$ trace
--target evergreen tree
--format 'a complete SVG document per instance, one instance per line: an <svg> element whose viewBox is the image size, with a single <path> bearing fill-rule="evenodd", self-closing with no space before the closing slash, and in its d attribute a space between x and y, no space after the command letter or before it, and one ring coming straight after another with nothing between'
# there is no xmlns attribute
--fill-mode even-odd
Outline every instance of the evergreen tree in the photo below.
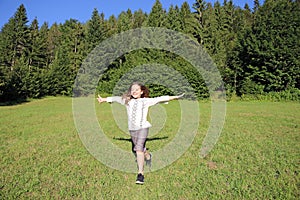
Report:
<svg viewBox="0 0 300 200"><path fill-rule="evenodd" d="M260 5L259 0L254 0L254 6L253 11L255 12L259 9Z"/></svg>
<svg viewBox="0 0 300 200"><path fill-rule="evenodd" d="M49 56L48 47L48 36L49 30L48 23L46 22L44 22L41 27L39 31L39 35L38 42L36 43L40 44L39 47L40 51L43 51L40 53L41 61L41 62L43 66L39 65L43 68L46 68L49 64L49 59L48 54Z"/></svg>
<svg viewBox="0 0 300 200"><path fill-rule="evenodd" d="M14 62L16 52L15 54L15 51L16 47L14 42L16 37L15 34L15 20L12 18L11 18L8 23L4 25L1 31L0 37L0 52L1 50L0 58L0 62L2 67L6 69L5 70L9 71L13 71Z"/></svg>
<svg viewBox="0 0 300 200"><path fill-rule="evenodd" d="M193 9L195 9L196 10L194 14L195 17L198 23L196 23L198 28L194 29L196 30L194 34L193 34L196 39L197 37L198 43L202 45L204 44L205 30L204 25L205 21L204 16L205 7L207 6L207 7L211 8L211 4L205 4L207 3L203 0L196 0L196 3L193 4Z"/></svg>
<svg viewBox="0 0 300 200"><path fill-rule="evenodd" d="M62 34L60 30L59 31L59 27L55 22L50 28L47 35L47 43L46 41L47 47L47 63L51 64L52 63L53 63L58 50L60 45L61 45L61 36Z"/></svg>
<svg viewBox="0 0 300 200"><path fill-rule="evenodd" d="M145 22L147 18L147 15L140 9L136 11L135 11L133 15L133 23L132 27L133 29L142 27Z"/></svg>
<svg viewBox="0 0 300 200"><path fill-rule="evenodd" d="M91 18L87 23L86 37L85 41L87 46L87 52L89 52L94 49L97 45L98 44L105 39L105 32L106 30L104 28L104 14L103 14L100 16L97 9L95 8L92 14L92 16Z"/></svg>
<svg viewBox="0 0 300 200"><path fill-rule="evenodd" d="M44 87L44 81L43 72L47 65L47 49L46 44L47 34L48 28L47 23L44 23L41 29L39 30L38 22L37 19L34 19L30 26L30 38L28 48L28 58L27 56L28 69L25 74L23 90L26 92L27 96L31 98L34 97L39 97L45 94Z"/></svg>
<svg viewBox="0 0 300 200"><path fill-rule="evenodd" d="M11 18L8 23L4 25L1 31L0 36L0 89L0 99L1 101L5 101L10 100L9 98L13 96L14 99L14 90L10 90L12 83L12 78L14 67L13 67L12 63L14 56L14 43L13 45L14 37L14 22L13 18Z"/></svg>
<svg viewBox="0 0 300 200"><path fill-rule="evenodd" d="M193 5L193 9L197 10L196 11L195 13L197 14L196 17L201 28L203 28L204 25L202 24L204 23L203 16L204 11L206 6L206 2L203 0L196 0L196 1Z"/></svg>
<svg viewBox="0 0 300 200"><path fill-rule="evenodd" d="M182 25L181 21L179 8L176 6L174 9L173 5L171 5L167 14L166 20L164 22L163 26L169 29L176 31L182 31Z"/></svg>
<svg viewBox="0 0 300 200"><path fill-rule="evenodd" d="M34 19L30 26L30 45L29 49L28 62L29 66L39 68L44 68L47 64L47 58L46 53L47 55L47 49L46 47L47 43L46 38L47 40L47 33L48 29L47 24L44 24L40 31L37 19Z"/></svg>
<svg viewBox="0 0 300 200"><path fill-rule="evenodd" d="M29 55L28 54L28 47L27 45L29 41L29 31L28 24L27 26L28 20L26 10L24 5L22 4L17 10L17 11L14 17L15 25L15 34L14 49L15 49L13 61L12 65L14 65L15 61L23 56Z"/></svg>
<svg viewBox="0 0 300 200"><path fill-rule="evenodd" d="M1 66L1 74L3 74L3 80L0 81L4 83L0 92L2 95L2 100L6 100L22 98L26 98L26 94L24 93L22 88L24 83L24 74L27 74L28 68L28 62L26 62L29 51L28 45L29 43L29 29L27 24L28 22L26 10L23 4L21 4L12 18L10 18L8 24L5 24L1 32L1 38L0 48L1 54L0 58Z"/></svg>
<svg viewBox="0 0 300 200"><path fill-rule="evenodd" d="M243 40L247 31L250 31L254 20L253 15L248 5L249 4L245 4L245 8L244 9L238 8L236 9L235 14L234 31L236 34L236 39L233 47L229 53L228 51L227 61L226 66L228 66L227 70L225 72L223 80L225 81L228 92L227 95L229 95L232 93L236 94L237 88L237 79L238 73L242 71L240 67L240 63L239 62L238 63L236 58L238 57L239 51L236 50L239 49L239 41Z"/></svg>
<svg viewBox="0 0 300 200"><path fill-rule="evenodd" d="M213 6L209 3L208 3L203 16L203 24L201 42L210 55L211 55L215 52L213 44L214 37L214 33L216 33L217 29L217 21L216 17L214 13L215 12Z"/></svg>
<svg viewBox="0 0 300 200"><path fill-rule="evenodd" d="M186 2L184 2L181 7L180 10L181 31L187 34L193 38L196 38L199 43L202 44L201 37L202 39L202 32L201 32L203 27L201 26L200 25L197 20L197 14L191 12L189 4Z"/></svg>
<svg viewBox="0 0 300 200"><path fill-rule="evenodd" d="M265 1L264 5L260 7L256 14L255 22L253 25L252 30L247 32L243 40L240 40L240 47L237 51L239 52L238 61L242 67L238 78L239 93L259 93L284 90L297 87L299 83L299 76L300 72L299 67L300 47L299 49L300 28L300 22L299 18L300 14L300 8L296 6L296 2L292 2L288 0L280 0L276 1Z"/></svg>
<svg viewBox="0 0 300 200"><path fill-rule="evenodd" d="M166 13L162 6L162 5L159 0L156 0L155 3L152 8L150 13L148 17L146 26L155 27L162 27L166 18Z"/></svg>
<svg viewBox="0 0 300 200"><path fill-rule="evenodd" d="M2 56L2 62L9 65L12 71L17 60L21 58L22 55L26 55L28 50L27 46L29 38L29 30L27 24L28 22L26 10L23 4L21 4L19 8L17 10L14 16L10 19L8 24L4 25L3 29L1 34L2 34L1 48L2 52L7 52L6 55Z"/></svg>
<svg viewBox="0 0 300 200"><path fill-rule="evenodd" d="M52 95L62 94L63 95L72 95L72 87L78 70L81 65L83 59L84 49L83 40L84 42L84 34L82 25L76 20L70 19L65 22L64 24L59 26L59 29L61 33L61 43L56 53L54 61L50 66L49 78L51 87Z"/></svg>
<svg viewBox="0 0 300 200"><path fill-rule="evenodd" d="M122 11L118 17L117 22L117 27L118 33L129 30L133 27L133 17L132 13L130 9L128 9L127 12Z"/></svg>
<svg viewBox="0 0 300 200"><path fill-rule="evenodd" d="M111 15L106 23L107 31L107 36L108 38L117 33L117 20L115 16L113 15Z"/></svg>
<svg viewBox="0 0 300 200"><path fill-rule="evenodd" d="M221 69L224 67L226 60L226 54L225 39L227 32L228 31L226 26L224 10L219 2L215 2L213 10L213 16L211 21L211 25L210 29L213 31L207 32L209 36L210 37L205 37L209 39L207 41L206 43L204 42L204 46L208 47L207 43L211 43L208 45L212 48L208 50L210 54L217 66Z"/></svg>

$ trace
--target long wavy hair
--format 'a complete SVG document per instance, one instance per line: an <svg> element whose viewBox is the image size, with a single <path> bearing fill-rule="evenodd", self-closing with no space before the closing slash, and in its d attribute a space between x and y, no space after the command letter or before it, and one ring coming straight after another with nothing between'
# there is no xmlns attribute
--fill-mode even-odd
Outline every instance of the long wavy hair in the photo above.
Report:
<svg viewBox="0 0 300 200"><path fill-rule="evenodd" d="M141 98L148 98L149 96L149 90L146 86L139 82L133 82L128 89L127 94L126 92L123 96L123 99L125 99L125 103L128 104L128 102L132 99L134 98L131 95L131 90L133 85L137 85L140 86L141 89L143 93L142 92Z"/></svg>

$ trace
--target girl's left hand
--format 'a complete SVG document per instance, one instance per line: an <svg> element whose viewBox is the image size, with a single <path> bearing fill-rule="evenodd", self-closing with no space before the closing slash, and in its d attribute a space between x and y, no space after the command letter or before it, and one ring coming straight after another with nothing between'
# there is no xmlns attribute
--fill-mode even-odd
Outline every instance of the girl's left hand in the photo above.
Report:
<svg viewBox="0 0 300 200"><path fill-rule="evenodd" d="M102 98L99 94L97 99L99 103L105 102L105 98Z"/></svg>

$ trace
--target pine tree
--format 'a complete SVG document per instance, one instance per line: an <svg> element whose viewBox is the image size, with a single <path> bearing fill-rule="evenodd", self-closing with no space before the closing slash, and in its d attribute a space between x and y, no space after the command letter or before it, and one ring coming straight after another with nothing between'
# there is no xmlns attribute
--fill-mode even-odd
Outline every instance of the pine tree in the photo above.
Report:
<svg viewBox="0 0 300 200"><path fill-rule="evenodd" d="M255 22L251 30L247 32L243 40L240 40L239 61L242 67L238 78L239 80L239 90L240 94L245 93L258 93L284 90L297 87L300 72L299 67L300 50L299 45L300 29L299 31L300 24L299 15L300 17L299 7L295 6L296 2L292 2L288 0L279 0L277 1L266 1L263 6L260 7L256 13Z"/></svg>
<svg viewBox="0 0 300 200"><path fill-rule="evenodd" d="M152 8L150 13L148 17L146 26L155 27L162 27L166 18L166 13L162 6L162 5L159 0L156 0L155 3Z"/></svg>
<svg viewBox="0 0 300 200"><path fill-rule="evenodd" d="M210 37L208 38L208 42L212 44L211 45L212 49L208 49L210 54L217 66L221 69L224 67L226 60L226 51L225 38L227 34L227 27L224 10L219 2L214 3L214 17L212 18L211 29L215 29L215 31L209 33ZM204 45L206 46L205 42Z"/></svg>
<svg viewBox="0 0 300 200"><path fill-rule="evenodd" d="M24 76L24 84L22 88L26 94L26 96L31 98L35 97L39 97L44 94L43 72L47 65L47 52L46 43L48 27L47 24L43 24L42 28L39 30L38 22L37 19L34 19L30 26L30 35L28 47L28 55L27 59L28 67L27 71L25 71Z"/></svg>
<svg viewBox="0 0 300 200"><path fill-rule="evenodd" d="M234 46L228 54L227 62L226 64L228 67L223 76L224 76L223 80L225 81L228 91L227 95L230 95L232 93L236 94L238 81L237 79L238 75L242 70L240 66L240 64L237 60L238 55L242 52L239 45L239 41L242 41L244 38L246 33L250 31L254 20L253 15L247 3L245 5L244 9L238 8L236 9L235 14L234 31L236 34L236 38Z"/></svg>
<svg viewBox="0 0 300 200"><path fill-rule="evenodd" d="M103 13L100 17L98 10L95 8L92 14L92 16L90 20L87 23L86 37L85 42L87 46L87 52L89 52L97 46L97 44L98 44L105 39L105 33L106 31L104 27L104 15Z"/></svg>
<svg viewBox="0 0 300 200"><path fill-rule="evenodd" d="M259 0L254 0L254 6L253 11L255 12L259 9L260 5Z"/></svg>
<svg viewBox="0 0 300 200"><path fill-rule="evenodd" d="M44 24L40 31L37 19L34 19L30 26L30 43L29 49L28 62L29 66L38 68L42 68L46 67L47 63L47 58L46 53L47 55L47 49L46 47L47 43L46 38L47 40L47 34L48 28L47 24Z"/></svg>
<svg viewBox="0 0 300 200"><path fill-rule="evenodd" d="M167 14L166 20L164 22L163 26L169 29L176 31L182 31L183 27L180 25L182 25L181 21L179 8L177 6L173 7L173 5L171 5Z"/></svg>
<svg viewBox="0 0 300 200"><path fill-rule="evenodd" d="M203 0L196 0L196 2L197 3L193 4L193 9L195 9L196 10L194 14L194 18L196 19L197 23L194 23L198 25L194 27L195 31L194 34L193 32L194 37L198 40L199 44L204 45L205 30L204 26L205 20L204 14L206 7L210 7L212 5L210 4L205 4L207 3Z"/></svg>
<svg viewBox="0 0 300 200"><path fill-rule="evenodd" d="M106 33L107 38L108 38L117 33L117 20L115 16L113 15L111 15L105 24L106 24L107 30L107 35Z"/></svg>
<svg viewBox="0 0 300 200"><path fill-rule="evenodd" d="M1 50L0 58L0 62L2 67L6 69L5 70L9 71L13 71L13 69L15 61L15 53L16 55L15 48L16 50L15 42L14 42L16 38L15 31L15 20L12 18L11 18L8 23L4 25L1 31L0 38L0 52Z"/></svg>
<svg viewBox="0 0 300 200"><path fill-rule="evenodd" d="M72 95L72 87L78 70L81 65L83 59L84 51L84 47L83 43L84 39L84 33L82 25L76 20L70 19L65 22L64 24L59 26L59 30L61 34L61 42L59 47L56 52L54 61L50 66L49 80L51 80L52 94L57 95L55 94Z"/></svg>
<svg viewBox="0 0 300 200"><path fill-rule="evenodd" d="M118 33L120 33L124 31L130 30L133 26L133 17L132 13L130 9L128 9L127 12L122 11L118 17L117 22L117 27Z"/></svg>
<svg viewBox="0 0 300 200"><path fill-rule="evenodd" d="M13 67L17 59L21 58L21 56L26 56L28 53L28 46L27 46L29 38L29 31L28 24L27 26L28 20L26 10L24 5L22 4L17 10L17 11L14 16L15 26L15 41L13 41L14 45L14 57L12 61L12 65Z"/></svg>
<svg viewBox="0 0 300 200"><path fill-rule="evenodd" d="M201 37L201 42L210 55L211 55L215 52L213 43L214 37L214 33L218 32L217 31L217 20L214 12L215 12L214 8L213 7L210 3L208 3L203 16L203 27L201 32L201 36L199 36L199 38Z"/></svg>
<svg viewBox="0 0 300 200"><path fill-rule="evenodd" d="M135 11L133 15L133 23L132 27L133 29L142 27L145 22L147 18L147 15L140 9L136 11Z"/></svg>
<svg viewBox="0 0 300 200"><path fill-rule="evenodd" d="M49 30L48 23L46 22L44 22L41 27L39 31L39 35L38 42L40 51L43 51L40 54L40 62L41 62L43 66L40 67L45 68L49 65L49 61L48 54L49 56L48 47L48 40L47 42Z"/></svg>
<svg viewBox="0 0 300 200"><path fill-rule="evenodd" d="M197 14L196 17L201 28L203 28L204 25L202 24L204 23L203 16L204 11L206 6L206 2L203 0L196 0L196 3L193 4L193 9L197 10L194 12Z"/></svg>
<svg viewBox="0 0 300 200"><path fill-rule="evenodd" d="M9 20L8 24L4 25L3 29L1 34L3 39L1 42L1 51L3 52L7 52L6 55L2 56L2 62L9 66L10 67L12 71L15 64L17 60L21 58L22 55L26 55L28 52L28 48L27 46L29 38L29 30L27 24L28 22L26 10L23 4L21 4L19 8L17 10L14 16Z"/></svg>
<svg viewBox="0 0 300 200"><path fill-rule="evenodd" d="M27 24L28 22L25 6L21 4L12 18L10 18L8 23L3 26L0 39L1 39L0 48L1 54L0 58L1 66L1 74L3 74L3 80L0 81L4 83L0 92L3 100L9 100L21 98L26 98L26 93L24 93L24 89L22 89L24 81L24 77L26 76L28 69L28 56L29 50L28 46L29 42L29 29Z"/></svg>
<svg viewBox="0 0 300 200"><path fill-rule="evenodd" d="M50 28L48 32L47 39L47 63L51 64L52 63L53 63L58 50L60 45L61 45L61 36L62 34L60 30L59 31L59 27L55 22Z"/></svg>
<svg viewBox="0 0 300 200"><path fill-rule="evenodd" d="M188 35L192 38L195 38L201 45L201 40L202 30L199 23L198 22L196 13L192 13L189 4L186 2L184 2L181 7L180 9L180 13L181 29L182 29L181 31Z"/></svg>

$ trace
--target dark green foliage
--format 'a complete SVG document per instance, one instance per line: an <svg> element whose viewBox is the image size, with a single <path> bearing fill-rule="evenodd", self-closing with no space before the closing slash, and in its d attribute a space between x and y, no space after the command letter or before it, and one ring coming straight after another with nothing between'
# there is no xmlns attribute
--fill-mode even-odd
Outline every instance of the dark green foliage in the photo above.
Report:
<svg viewBox="0 0 300 200"><path fill-rule="evenodd" d="M91 19L87 22L87 25L85 37L85 41L87 48L87 52L89 52L97 46L101 41L105 39L105 35L104 22L104 14L100 14L102 15L100 16L97 9L94 9Z"/></svg>
<svg viewBox="0 0 300 200"><path fill-rule="evenodd" d="M207 88L201 75L194 67L181 57L169 52L150 49L143 49L129 53L124 56L125 62L117 62L108 69L101 78L99 87L97 89L99 93L114 94L120 95L127 91L128 87L132 82L137 81L145 83L150 88L150 96L152 97L164 95L176 95L180 93L186 93L185 97L194 99L195 95L200 99L203 99L209 96ZM158 66L163 69L155 70L148 70L149 68ZM182 86L182 80L186 80L190 84ZM119 81L122 83L121 89L117 86ZM142 71L139 66L148 66ZM174 71L177 71L178 76L174 76ZM190 91L192 87L194 91ZM179 76L180 73L182 77Z"/></svg>
<svg viewBox="0 0 300 200"><path fill-rule="evenodd" d="M165 22L166 18L166 12L162 7L162 5L159 0L156 0L155 4L154 4L150 13L147 19L146 27L147 26L152 27L162 27Z"/></svg>
<svg viewBox="0 0 300 200"><path fill-rule="evenodd" d="M47 40L46 42L47 36L48 28L46 24L39 30L39 27L37 19L35 19L30 26L30 40L28 51L28 62L29 66L36 68L42 68L46 66L47 66L46 54L46 50Z"/></svg>
<svg viewBox="0 0 300 200"><path fill-rule="evenodd" d="M269 0L256 11L255 18L252 28L247 30L245 34L239 39L239 47L236 49L237 53L237 57L233 59L236 64L237 78L237 92L240 94L259 94L263 92L277 92L299 87L300 61L299 63L300 53L299 39L300 37L300 7L296 6L296 2L285 0L273 1Z"/></svg>
<svg viewBox="0 0 300 200"><path fill-rule="evenodd" d="M109 16L106 20L103 13L99 14L96 8L91 14L91 19L84 24L74 19L67 20L62 24L52 24L49 28L46 22L39 27L38 18L28 24L26 9L22 3L16 12L1 29L0 36L0 101L12 101L18 99L37 98L49 95L72 95L74 81L83 61L97 45L115 34L141 27L161 27L184 33L205 48L218 68L222 76L227 92L228 99L237 95L245 99L262 99L266 98L272 100L299 100L300 78L300 6L298 0L265 0L263 4L255 0L252 10L247 3L244 8L236 7L231 0L225 0L221 3L217 2L213 5L202 0L195 0L195 4L189 5L186 1L181 5L171 6L165 10L159 0L156 0L150 13L146 14L141 10L133 12L129 9L120 13L119 17ZM109 95L116 90L120 93L124 88L117 85L120 78L129 73L134 67L159 64L163 71L172 68L186 79L195 91L196 96L200 99L209 97L208 90L201 74L187 61L174 53L155 49L140 49L121 56L113 62L109 64L108 69L101 78L97 88L98 92ZM173 91L164 85L153 83L148 83L152 96L174 94L181 91ZM161 42L165 44L168 38L161 38Z"/></svg>
<svg viewBox="0 0 300 200"><path fill-rule="evenodd" d="M117 27L117 32L120 33L124 31L128 31L128 30L132 29L133 25L133 17L132 13L130 9L128 9L127 12L123 12L118 16Z"/></svg>
<svg viewBox="0 0 300 200"><path fill-rule="evenodd" d="M199 24L196 17L195 16L196 14L191 12L189 4L188 5L185 1L181 6L180 11L181 30L181 32L182 32L197 40L199 39L197 38L201 38L201 23L199 27ZM201 45L201 40L200 43Z"/></svg>
<svg viewBox="0 0 300 200"><path fill-rule="evenodd" d="M15 14L3 28L1 32L0 52L1 52L0 60L1 72L1 86L0 84L1 92L0 90L1 98L5 101L14 100L22 98L26 98L26 94L27 92L23 85L25 81L24 79L29 71L28 61L30 33L27 24L28 21L26 11L23 3L18 9Z"/></svg>

